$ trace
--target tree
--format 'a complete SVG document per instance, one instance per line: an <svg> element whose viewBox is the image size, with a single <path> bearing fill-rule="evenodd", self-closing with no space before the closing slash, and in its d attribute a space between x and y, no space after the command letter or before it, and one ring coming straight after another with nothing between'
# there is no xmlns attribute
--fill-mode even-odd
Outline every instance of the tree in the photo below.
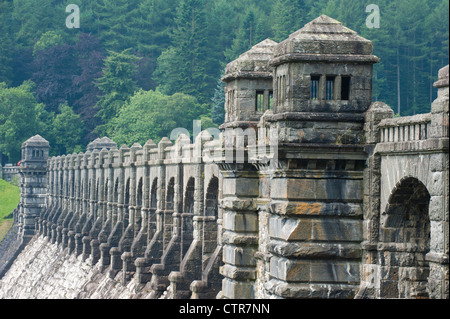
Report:
<svg viewBox="0 0 450 319"><path fill-rule="evenodd" d="M267 17L261 12L253 8L249 8L246 12L244 18L241 23L234 39L231 47L225 50L225 57L227 61L231 61L237 58L241 54L247 51L254 45L269 37L270 37L270 30L269 25L265 23Z"/></svg>
<svg viewBox="0 0 450 319"><path fill-rule="evenodd" d="M59 114L55 118L53 122L53 131L55 143L52 147L57 154L67 154L74 153L82 151L83 125L80 115L76 114L66 103L60 105L59 110Z"/></svg>
<svg viewBox="0 0 450 319"><path fill-rule="evenodd" d="M73 78L80 73L75 53L71 45L64 44L37 51L33 63L33 73L31 79L36 85L36 97L38 101L44 103L49 111L54 112L58 112L58 106L66 101L71 104L75 95L75 90L73 86Z"/></svg>
<svg viewBox="0 0 450 319"><path fill-rule="evenodd" d="M38 0L34 1L26 0L14 0L12 16L14 22L15 36L15 40L18 46L25 47L32 47L38 41L42 34L50 30L60 30L65 28L64 20L65 16L58 16L59 10L54 10L57 6L58 0Z"/></svg>
<svg viewBox="0 0 450 319"><path fill-rule="evenodd" d="M74 77L72 83L74 88L75 94L72 105L75 112L80 115L85 127L85 133L84 142L87 143L94 139L93 131L100 124L99 119L95 116L97 113L95 106L98 102L101 91L94 83L101 78L102 74L103 61L106 55L106 53L101 44L98 38L82 32L78 37L78 41L73 45L73 49L77 58L77 63L81 72Z"/></svg>
<svg viewBox="0 0 450 319"><path fill-rule="evenodd" d="M128 30L132 27L134 10L137 6L138 2L137 0L100 0L94 2L93 9L93 13L97 30L97 36L101 39L102 43L107 50L120 51L133 47L135 44L135 35L133 32L129 33Z"/></svg>
<svg viewBox="0 0 450 319"><path fill-rule="evenodd" d="M203 103L207 102L213 88L215 75L213 73L218 71L219 61L214 59L214 50L209 51L208 45L213 42L208 42L208 27L206 17L205 0L181 0L175 20L176 26L173 32L172 39L173 45L163 52L158 59L158 65L154 75L163 93L170 95L176 92L180 92L195 96Z"/></svg>
<svg viewBox="0 0 450 319"><path fill-rule="evenodd" d="M33 55L37 54L38 51L42 51L58 45L62 45L64 43L61 35L54 31L48 31L43 34L42 35L40 39L36 42L33 48Z"/></svg>
<svg viewBox="0 0 450 319"><path fill-rule="evenodd" d="M219 78L217 82L216 88L214 91L214 95L212 99L211 98L212 105L211 112L211 116L213 123L220 125L224 123L225 119L225 83ZM222 75L223 77L223 72Z"/></svg>
<svg viewBox="0 0 450 319"><path fill-rule="evenodd" d="M176 128L183 128L192 133L193 129L193 120L199 119L201 115L207 113L206 105L199 104L196 98L185 94L179 93L169 96L157 91L151 91L138 90L120 110L118 116L111 120L108 129L108 134L119 144L130 144L138 142L142 145L150 138L157 142L164 136L170 137L171 131Z"/></svg>
<svg viewBox="0 0 450 319"><path fill-rule="evenodd" d="M136 56L129 53L129 49L120 52L108 51L109 55L104 62L103 75L96 83L97 86L103 94L96 105L98 112L97 114L104 124L107 124L113 117L117 115L121 107L134 93L137 88L135 80L133 78L137 68L136 64L139 59ZM101 133L103 129L102 127L98 127Z"/></svg>
<svg viewBox="0 0 450 319"><path fill-rule="evenodd" d="M11 25L12 21L11 17L12 7L10 2L6 1L1 1L0 4L0 82L5 82L9 84L12 82L11 79L12 69L11 65L12 61L13 45Z"/></svg>
<svg viewBox="0 0 450 319"><path fill-rule="evenodd" d="M307 9L305 4L303 0L277 0L274 4L272 12L272 31L274 36L273 39L275 41L282 41L288 37L292 33L303 27L308 21L306 19Z"/></svg>
<svg viewBox="0 0 450 319"><path fill-rule="evenodd" d="M33 94L33 83L28 81L23 83L21 86L9 88L5 83L0 83L0 152L6 155L10 161L15 162L19 161L21 156L21 145L27 138L40 133L40 128L36 119L36 109L38 105Z"/></svg>

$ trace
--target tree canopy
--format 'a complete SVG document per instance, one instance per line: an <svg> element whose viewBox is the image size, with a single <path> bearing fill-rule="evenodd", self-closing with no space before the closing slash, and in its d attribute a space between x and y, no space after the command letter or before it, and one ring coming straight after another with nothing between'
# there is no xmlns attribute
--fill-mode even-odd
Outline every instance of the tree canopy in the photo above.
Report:
<svg viewBox="0 0 450 319"><path fill-rule="evenodd" d="M219 79L227 63L266 38L281 41L310 21L322 14L327 14L374 43L374 52L382 61L374 66L373 100L380 100L390 105L395 112L401 115L429 112L431 103L436 97L436 89L432 87L439 69L449 63L449 0L377 0L380 11L380 28L369 28L366 24L368 2L348 0L72 0L80 8L80 28L66 28L66 2L59 0L0 0L0 148L3 160L16 161L19 155L21 142L38 133L46 135L51 144L53 154L82 150L93 139L108 132L121 143L145 142L149 137L158 140L176 126L186 125L188 130L194 117L218 126L223 120L224 86ZM143 114L132 114L133 108ZM55 131L65 125L65 131ZM80 140L70 138L80 135Z"/></svg>

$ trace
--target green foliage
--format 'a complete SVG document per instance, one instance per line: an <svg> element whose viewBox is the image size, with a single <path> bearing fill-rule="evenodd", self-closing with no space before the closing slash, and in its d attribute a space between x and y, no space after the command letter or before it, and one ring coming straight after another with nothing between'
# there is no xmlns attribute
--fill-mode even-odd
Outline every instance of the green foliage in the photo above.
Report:
<svg viewBox="0 0 450 319"><path fill-rule="evenodd" d="M374 68L373 99L385 102L401 115L428 112L437 90L433 87L439 69L449 63L449 0L377 0L381 15L380 28L370 29L365 24L368 14L365 10L370 1L335 0L74 0L69 2L58 0L2 0L0 4L0 82L5 82L0 88L0 150L12 160L18 157L21 142L33 134L40 134L50 141L52 154L75 151L88 141L108 133L118 120L125 121L122 111L132 107L130 97L135 97L134 104L141 105L135 92L140 89L169 105L166 100L178 93L195 98L196 113L188 119L201 118L205 124L220 125L224 117L224 100L223 83L218 80L226 64L266 38L281 41L310 21L322 14L327 14L374 43L374 52L381 60ZM151 130L149 124L141 123L153 135L145 136L137 125L123 128L123 140L134 144L133 133L143 143L150 137L157 139L180 125L176 117L183 117L191 111L176 106L177 114L167 109L162 110L147 106L153 113L151 123L156 126ZM68 29L64 23L68 15L64 10L70 2L80 7L80 29ZM67 122L66 118L73 118L76 123L65 132L56 133L55 122L58 117L57 126ZM71 140L71 135L78 134L80 122L74 118L75 113L82 115L83 142ZM56 135L67 132L66 141ZM27 82L31 78L35 82L35 86ZM107 55L102 52L104 48L109 50ZM76 112L69 115L68 108ZM185 106L190 104L182 99Z"/></svg>
<svg viewBox="0 0 450 319"><path fill-rule="evenodd" d="M20 200L20 192L19 187L8 182L0 178L0 222L12 212L17 206Z"/></svg>
<svg viewBox="0 0 450 319"><path fill-rule="evenodd" d="M10 217L12 212L17 206L20 200L20 191L19 187L10 183L0 179L0 241L2 240L13 223L12 217Z"/></svg>
<svg viewBox="0 0 450 319"><path fill-rule="evenodd" d="M212 99L211 100L212 104L211 113L211 118L213 122L214 123L218 125L224 123L225 119L225 83L219 78L217 81L216 89L214 91L214 95ZM220 75L223 76L223 73Z"/></svg>
<svg viewBox="0 0 450 319"><path fill-rule="evenodd" d="M118 145L125 144L130 145L137 142L143 145L150 138L157 142L164 136L170 137L172 130L178 128L182 128L192 133L193 129L193 120L198 120L201 115L206 113L207 106L199 103L196 98L182 93L177 93L173 95L166 95L158 91L149 91L139 90L120 110L118 116L111 120L108 126L108 134ZM210 125L206 121L205 117L205 125Z"/></svg>
<svg viewBox="0 0 450 319"><path fill-rule="evenodd" d="M292 33L303 27L308 21L306 15L308 11L305 4L303 0L276 0L273 7L272 14L272 19L273 41L282 41L288 37Z"/></svg>
<svg viewBox="0 0 450 319"><path fill-rule="evenodd" d="M40 51L48 49L55 46L63 44L63 39L61 35L54 31L46 31L41 37L35 44L33 48L33 55L35 55L37 51Z"/></svg>
<svg viewBox="0 0 450 319"><path fill-rule="evenodd" d="M130 48L135 44L134 33L129 33L128 31L133 22L135 12L134 10L137 6L138 0L100 0L95 2L93 9L99 36L105 48L109 50L120 51Z"/></svg>
<svg viewBox="0 0 450 319"><path fill-rule="evenodd" d="M225 50L225 57L227 61L231 61L237 58L241 54L247 51L254 45L260 42L266 38L270 36L271 31L268 27L267 22L267 16L262 12L256 8L250 8L245 11L245 15L243 15L243 19L240 24L239 28L234 39L231 47Z"/></svg>
<svg viewBox="0 0 450 319"><path fill-rule="evenodd" d="M19 161L21 154L21 145L27 138L31 137L29 132L35 132L39 130L39 124L36 119L36 108L38 105L33 94L34 87L32 82L26 82L18 87L8 88L5 83L0 84L0 151L8 157L10 161L15 162Z"/></svg>
<svg viewBox="0 0 450 319"><path fill-rule="evenodd" d="M83 135L83 123L81 119L80 115L74 113L71 107L66 104L62 104L59 109L60 113L56 116L53 122L53 132L55 144L51 147L55 149L58 154L67 154L80 152L83 148L81 144L82 139Z"/></svg>
<svg viewBox="0 0 450 319"><path fill-rule="evenodd" d="M103 76L98 80L96 84L103 94L96 106L99 110L97 114L102 120L104 124L106 123L117 114L121 107L135 91L137 88L135 80L133 78L137 68L136 63L139 59L134 55L130 54L128 49L120 52L109 51L109 54L104 63Z"/></svg>
<svg viewBox="0 0 450 319"><path fill-rule="evenodd" d="M13 54L13 43L11 25L12 20L11 18L12 6L10 2L6 1L0 1L0 82L5 82L10 84L10 75L12 72L12 66L11 66Z"/></svg>
<svg viewBox="0 0 450 319"><path fill-rule="evenodd" d="M214 60L214 48L208 48L213 41L209 41L211 34L208 34L208 22L206 18L206 0L181 0L177 12L175 19L175 27L172 34L172 46L165 50L158 59L158 65L154 75L161 91L166 94L170 95L179 92L195 96L204 104L208 101L214 86L213 74L218 72L219 60Z"/></svg>

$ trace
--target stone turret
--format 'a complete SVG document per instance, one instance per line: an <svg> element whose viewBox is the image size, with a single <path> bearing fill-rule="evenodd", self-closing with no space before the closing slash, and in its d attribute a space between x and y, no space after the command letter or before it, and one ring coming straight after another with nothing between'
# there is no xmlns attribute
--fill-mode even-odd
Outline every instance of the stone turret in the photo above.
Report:
<svg viewBox="0 0 450 319"><path fill-rule="evenodd" d="M98 138L93 141L87 145L87 151L95 151L93 150L101 151L103 148L107 150L116 149L117 149L117 144L113 141L107 137L102 137L104 138Z"/></svg>
<svg viewBox="0 0 450 319"><path fill-rule="evenodd" d="M338 21L327 16L322 15L292 34L275 48L272 63L274 70L274 88L275 108L274 113L291 112L308 112L359 113L367 111L371 101L371 95L372 65L380 60L372 54L373 47L372 42L358 35L353 31L345 27Z"/></svg>
<svg viewBox="0 0 450 319"><path fill-rule="evenodd" d="M264 112L273 106L272 97L272 68L269 63L273 53L276 42L267 39L252 47L250 50L242 54L235 60L229 63L226 68L225 74L222 79L226 84L225 93L226 97L225 108L226 110L225 127L232 126L247 126L252 123L256 123Z"/></svg>
<svg viewBox="0 0 450 319"><path fill-rule="evenodd" d="M35 234L35 219L44 211L46 203L45 200L47 192L47 162L49 154L49 143L45 139L38 135L36 135L26 141L22 145L22 158L20 164L20 170L21 182L20 187L21 197L19 217L19 236L23 236L24 243Z"/></svg>
<svg viewBox="0 0 450 319"><path fill-rule="evenodd" d="M260 207L259 217L268 220L266 243L269 251L259 255L259 266L270 270L270 280L261 279L255 286L261 295L295 298L348 298L354 295L358 286L359 276L360 243L362 239L362 232L363 170L367 155L364 149L364 114L371 104L372 65L379 61L372 53L372 43L332 18L323 15L309 23L276 46L271 64L273 68L274 106L273 114L265 114L263 123L278 137L278 155L275 172L262 167L259 174L268 176L262 195L267 198L267 208Z"/></svg>

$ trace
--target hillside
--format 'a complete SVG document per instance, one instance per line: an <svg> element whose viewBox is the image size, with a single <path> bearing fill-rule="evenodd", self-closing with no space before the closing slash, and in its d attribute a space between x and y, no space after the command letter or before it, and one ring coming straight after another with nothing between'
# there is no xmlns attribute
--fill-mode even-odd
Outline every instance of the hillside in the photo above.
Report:
<svg viewBox="0 0 450 319"><path fill-rule="evenodd" d="M17 206L20 200L19 187L11 184L1 179L0 180L0 240L2 240L4 236L13 223L13 219L12 218L11 213Z"/></svg>

